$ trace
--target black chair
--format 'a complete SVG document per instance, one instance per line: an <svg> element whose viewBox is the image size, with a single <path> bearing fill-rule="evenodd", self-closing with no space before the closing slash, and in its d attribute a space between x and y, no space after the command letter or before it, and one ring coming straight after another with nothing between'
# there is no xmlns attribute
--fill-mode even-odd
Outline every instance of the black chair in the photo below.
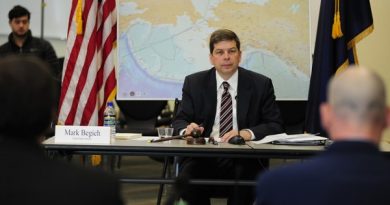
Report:
<svg viewBox="0 0 390 205"><path fill-rule="evenodd" d="M132 101L128 101L116 100L117 103L124 117L121 120L121 125L116 132L119 132L142 133L143 136L157 136L156 127L165 125L169 126L172 121L166 118L169 118L169 114L165 114L165 118L161 118L162 112L167 106L167 100L151 101L142 100ZM160 123L163 121L165 123Z"/></svg>
<svg viewBox="0 0 390 205"><path fill-rule="evenodd" d="M298 101L286 100L288 101L276 101L280 109L283 121L284 121L284 125L285 131L288 134L299 134L304 132L304 127L306 108L307 101L306 100Z"/></svg>
<svg viewBox="0 0 390 205"><path fill-rule="evenodd" d="M117 103L124 117L121 120L121 125L116 132L121 132L140 133L144 136L157 136L158 134L155 127L162 126L170 126L172 122L172 112L168 111L162 112L167 106L167 100L149 101L144 100L134 101L128 101L116 100ZM164 162L163 166L162 177L167 177L168 169L171 159L168 157L160 158L162 157L150 157L153 159L160 162ZM164 187L162 183L160 186L157 200L157 204L161 203L162 194ZM120 156L118 162L118 168L120 163Z"/></svg>

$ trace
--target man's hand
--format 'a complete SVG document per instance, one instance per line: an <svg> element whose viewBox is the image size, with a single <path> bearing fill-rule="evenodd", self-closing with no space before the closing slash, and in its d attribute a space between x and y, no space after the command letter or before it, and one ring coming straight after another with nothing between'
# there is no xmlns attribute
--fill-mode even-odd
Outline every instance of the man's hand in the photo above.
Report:
<svg viewBox="0 0 390 205"><path fill-rule="evenodd" d="M230 138L234 137L232 136L241 135L245 140L246 141L250 141L251 139L251 133L249 131L245 130L237 131L239 130L232 130L228 132L221 137L221 142L228 142Z"/></svg>
<svg viewBox="0 0 390 205"><path fill-rule="evenodd" d="M190 133L194 130L199 130L202 134L204 130L204 127L201 126L197 124L192 122L192 123L189 124L186 128L186 130L184 134L187 135L192 134Z"/></svg>

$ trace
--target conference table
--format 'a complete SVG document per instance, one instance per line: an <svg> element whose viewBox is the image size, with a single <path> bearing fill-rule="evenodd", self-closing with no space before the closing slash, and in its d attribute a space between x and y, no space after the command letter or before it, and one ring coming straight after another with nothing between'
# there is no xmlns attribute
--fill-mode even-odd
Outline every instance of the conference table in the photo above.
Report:
<svg viewBox="0 0 390 205"><path fill-rule="evenodd" d="M135 183L160 184L160 189L157 204L160 204L162 191L164 184L170 184L174 183L174 177L167 178L166 172L169 162L168 158L187 157L211 157L242 158L294 159L303 159L318 154L324 150L326 146L307 146L285 145L263 144L257 144L253 142L248 142L244 145L233 145L228 143L224 143L199 145L187 144L185 140L178 139L167 141L151 143L150 141L154 137L147 137L136 136L126 139L112 139L110 144L86 144L74 143L68 144L55 142L54 137L48 139L43 142L43 146L47 152L53 151L62 153L68 155L80 154L81 155L89 155L96 154L100 155L139 156L152 156L165 157L165 161L162 172L161 178L148 179L132 178L123 178L119 180L124 183ZM190 180L190 183L195 184L230 185L248 185L252 186L256 183L254 181L236 180L220 180L206 179L204 180ZM388 156L390 156L390 143L387 141L383 141L380 146L382 151Z"/></svg>
<svg viewBox="0 0 390 205"><path fill-rule="evenodd" d="M152 143L149 141L155 137L138 137L140 136L122 140L112 139L110 144L94 144L72 143L56 143L54 137L49 138L43 142L43 146L46 150L66 152L70 154L91 154L114 155L152 156L168 156L191 157L218 157L241 158L303 158L314 155L323 150L323 146L297 146L265 144L256 144L252 142L248 142L244 145L234 145L227 143L219 143L216 145L208 143L201 145L187 144L185 140L174 140Z"/></svg>

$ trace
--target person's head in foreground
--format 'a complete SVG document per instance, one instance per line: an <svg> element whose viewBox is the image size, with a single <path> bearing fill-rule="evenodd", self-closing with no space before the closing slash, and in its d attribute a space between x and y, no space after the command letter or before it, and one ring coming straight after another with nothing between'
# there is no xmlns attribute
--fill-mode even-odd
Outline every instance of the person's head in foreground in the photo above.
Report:
<svg viewBox="0 0 390 205"><path fill-rule="evenodd" d="M353 66L331 79L328 89L328 101L322 104L320 109L321 113L321 120L324 128L333 140L356 140L369 141L376 144L380 141L381 135L384 129L388 126L390 118L389 111L386 104L386 94L384 82L376 73L360 66Z"/></svg>
<svg viewBox="0 0 390 205"><path fill-rule="evenodd" d="M333 143L316 156L301 163L288 164L282 167L273 169L260 176L257 186L257 205L273 205L292 204L307 205L311 204L322 205L341 205L345 204L364 205L378 204L383 205L390 204L389 192L390 194L390 160L378 146L383 131L388 126L390 117L389 110L386 104L386 90L382 79L374 72L360 66L353 66L338 74L328 84L328 101L321 105L321 118L323 127L334 141ZM389 146L384 144L384 149ZM280 193L284 193L282 198Z"/></svg>
<svg viewBox="0 0 390 205"><path fill-rule="evenodd" d="M36 142L40 136L44 133L49 126L54 115L55 93L52 79L47 65L38 58L18 55L0 59L0 97L1 95L0 106L2 109L0 117L0 135L4 137L23 138L27 141Z"/></svg>

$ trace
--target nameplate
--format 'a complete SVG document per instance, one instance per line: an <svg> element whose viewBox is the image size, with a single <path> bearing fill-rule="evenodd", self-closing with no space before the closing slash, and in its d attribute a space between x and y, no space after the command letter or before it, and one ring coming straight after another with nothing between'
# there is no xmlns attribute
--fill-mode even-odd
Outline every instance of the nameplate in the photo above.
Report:
<svg viewBox="0 0 390 205"><path fill-rule="evenodd" d="M55 128L55 143L61 143L82 144L110 144L110 127L96 126L67 126L57 125Z"/></svg>

